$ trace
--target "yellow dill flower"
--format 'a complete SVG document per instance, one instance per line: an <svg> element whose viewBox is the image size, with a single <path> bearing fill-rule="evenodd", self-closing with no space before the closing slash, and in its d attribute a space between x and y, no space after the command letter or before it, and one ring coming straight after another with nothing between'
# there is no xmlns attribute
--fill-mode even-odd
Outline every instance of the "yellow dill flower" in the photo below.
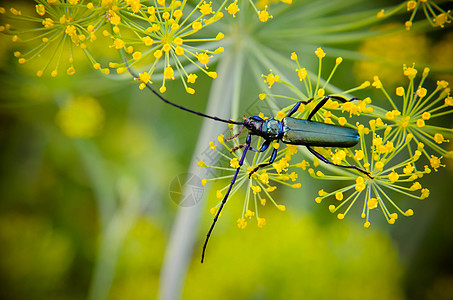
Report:
<svg viewBox="0 0 453 300"><path fill-rule="evenodd" d="M3 32L13 36L12 40L18 43L25 51L17 52L21 54L16 56L20 64L30 64L30 68L36 70L36 75L40 77L45 74L48 70L52 77L65 73L71 75L76 74L76 69L74 65L74 59L85 55L93 66L96 62L89 48L96 39L93 25L98 16L92 13L87 7L84 1L69 1L68 3L56 2L49 5L48 1L38 0L34 13L24 13L14 8L9 9L10 14L5 14L5 19L11 22ZM118 40L115 47L121 47ZM66 72L59 72L62 68Z"/></svg>
<svg viewBox="0 0 453 300"><path fill-rule="evenodd" d="M387 92L383 85L377 88L382 91L386 99L394 109L391 111L385 111L381 109L376 109L371 115L378 117L391 125L388 126L399 129L394 138L394 144L404 143L408 150L410 155L414 156L417 151L422 154L429 160L431 156L430 150L441 156L450 156L449 152L445 149L446 145L453 137L452 128L436 125L430 125L438 118L453 113L453 107L448 105L450 94L449 83L442 80L437 82L437 88L432 91L423 88L423 84L429 73L429 68L424 69L418 82L415 80L419 72L414 66L409 66L403 65L403 73L409 81L407 88L399 87L396 91L396 95L403 100L397 99L394 100L392 94ZM400 90L405 90L404 94Z"/></svg>
<svg viewBox="0 0 453 300"><path fill-rule="evenodd" d="M236 0L236 1L231 3L227 8L225 8L228 12L228 13L234 17L236 17L236 15L240 10L237 4L238 1Z"/></svg>
<svg viewBox="0 0 453 300"><path fill-rule="evenodd" d="M265 78L264 82L268 84L270 89L274 83L281 81L279 75L274 75L272 71L272 70L269 71L271 72L267 75L262 74L262 77L266 77Z"/></svg>
<svg viewBox="0 0 453 300"><path fill-rule="evenodd" d="M334 197L341 204L328 206L331 213L337 213L338 219L343 219L355 203L362 203L362 216L365 220L364 227L370 227L371 211L378 207L390 224L394 223L400 214L407 216L414 214L411 209L403 211L390 195L388 191L396 192L411 198L420 199L426 198L429 194L428 190L421 192L422 186L415 180L429 173L426 169L422 171L414 169L414 164L418 157L410 156L404 159L397 155L405 142L394 138L398 128L387 127L382 137L375 131L382 130L375 126L375 122L369 122L372 124L368 128L362 125L357 125L360 137L360 150L355 150L355 155L352 148L344 149L346 153L341 165L355 165L370 172L372 178L351 169L330 168L330 173L334 172L340 175L334 175L326 174L321 177L315 172L309 172L314 177L320 179L334 180L338 182L344 182L346 186L331 192L320 190L315 200L319 204L324 199ZM395 140L397 144L394 147Z"/></svg>
<svg viewBox="0 0 453 300"><path fill-rule="evenodd" d="M289 149L281 149L278 153L274 164L261 168L255 172L249 177L250 172L258 165L269 161L271 153L276 146L270 147L265 152L260 153L249 151L238 174L235 185L233 187L229 199L239 190L241 186L246 186L247 190L241 217L238 220L238 228L245 228L246 224L245 219L255 217L259 226L265 225L265 219L260 217L258 209L258 204L263 205L270 201L279 211L287 211L284 205L278 204L271 194L276 188L275 184L285 185L292 188L300 188L301 184L299 183L294 184L298 177L297 173L288 171L296 167L301 168L301 164L290 164L292 157L298 153L297 147L290 145ZM205 185L208 181L217 181L228 179L228 181L224 187L219 189L217 194L222 193L222 195L228 190L231 180L239 165L239 160L242 154L240 145L239 138L226 142L222 136L219 137L218 141L229 154L224 154L218 146L213 147L213 142L210 142L209 149L215 152L227 161L224 166L220 160L220 166L206 164L204 159L199 165L200 166L222 171L221 176L207 179L204 181ZM310 164L305 161L302 163L305 168ZM218 208L223 198L220 199L215 208ZM258 146L261 139L257 139Z"/></svg>
<svg viewBox="0 0 453 300"><path fill-rule="evenodd" d="M264 10L259 11L258 14L259 20L262 22L267 22L268 20L273 18L273 16L269 14L267 10L267 5L266 7L265 5Z"/></svg>
<svg viewBox="0 0 453 300"><path fill-rule="evenodd" d="M137 11L132 14L121 9L117 14L122 18L115 31L111 34L113 40L120 39L124 42L124 48L128 54L139 51L140 56L134 56L126 61L131 66L136 66L140 68L146 68L146 72L153 78L158 77L163 78L160 88L161 93L166 91L166 81L180 78L185 89L190 95L196 91L188 85L195 83L196 75L186 71L187 68L200 70L211 78L217 78L217 73L206 69L214 56L223 52L222 46L211 50L212 45L225 37L220 31L212 37L202 38L199 34L204 28L211 25L220 20L223 16L222 11L213 11L212 2L200 1L190 10L186 2L172 0L169 4L164 1L156 6L152 5L148 6L142 3L136 7ZM125 67L124 62L118 64L119 67Z"/></svg>
<svg viewBox="0 0 453 300"><path fill-rule="evenodd" d="M238 224L237 224L240 229L244 229L247 225L246 219L244 218L239 218L237 221Z"/></svg>
<svg viewBox="0 0 453 300"><path fill-rule="evenodd" d="M87 96L79 96L72 99L68 100L58 112L55 119L57 124L61 129L63 133L69 137L79 137L88 138L97 135L101 130L103 126L105 117L104 116L104 111L102 107L94 98Z"/></svg>
<svg viewBox="0 0 453 300"><path fill-rule="evenodd" d="M268 84L270 89L273 85L282 84L292 94L291 96L266 93L262 93L267 97L262 97L262 100L274 101L276 99L290 100L294 102L278 112L277 117L281 118L286 115L293 106L295 102L304 101L310 101L308 104L299 106L298 111L292 116L298 118L306 118L319 102L326 96L338 96L343 99L347 100L344 95L348 94L355 91L367 88L371 84L367 81L358 86L343 92L339 94L331 95L327 92L330 87L330 81L343 60L340 56L335 60L335 64L330 73L324 78L321 73L323 60L327 55L322 48L317 48L314 53L318 59L318 74L310 74L307 69L302 67L299 61L298 56L295 52L291 52L290 59L295 62L297 67L295 71L299 80L300 84L296 86L289 82L282 80L278 74L274 74L271 69L268 75L261 75L265 78L264 82ZM348 123L345 117L338 116L339 111L349 113L349 117L360 114L364 112L370 113L374 109L369 106L371 102L371 98L366 99L350 102L340 104L338 100L333 99L329 99L314 117L313 120L321 122L339 124L344 126ZM313 83L312 77L316 78Z"/></svg>
<svg viewBox="0 0 453 300"><path fill-rule="evenodd" d="M245 0L241 0L247 2L252 8L255 12L261 22L267 22L268 20L273 18L273 16L269 14L268 10L267 10L270 5L274 5L279 2L287 4L291 4L293 0L261 0L255 1L251 0L247 1ZM224 0L221 5L222 9L226 5L225 9L231 16L235 17L238 12L240 12L239 6L238 4L238 0L233 0L227 7L226 4L231 0Z"/></svg>
<svg viewBox="0 0 453 300"><path fill-rule="evenodd" d="M405 24L407 30L410 30L415 16L420 8L424 13L426 18L433 27L439 27L443 28L446 24L450 23L453 18L450 10L447 11L441 8L435 1L431 0L419 0L413 1L407 1L407 11L412 11L411 15L409 19Z"/></svg>

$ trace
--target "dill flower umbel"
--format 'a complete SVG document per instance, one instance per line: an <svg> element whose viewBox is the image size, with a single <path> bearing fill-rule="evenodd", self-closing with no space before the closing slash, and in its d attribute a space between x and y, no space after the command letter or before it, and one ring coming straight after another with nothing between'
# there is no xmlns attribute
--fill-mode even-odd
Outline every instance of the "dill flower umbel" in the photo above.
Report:
<svg viewBox="0 0 453 300"><path fill-rule="evenodd" d="M414 18L421 6L426 17L426 18L433 27L439 27L444 28L445 24L450 23L453 18L450 10L447 11L441 8L435 1L429 0L411 0L406 2L406 7L407 11L412 11L411 15L409 20L405 22L406 29L408 30L412 27Z"/></svg>
<svg viewBox="0 0 453 300"><path fill-rule="evenodd" d="M268 11L268 7L272 4L280 3L291 4L293 0L260 0L256 3L252 0L247 1L252 8L255 12L258 17L259 21L266 22L274 18ZM228 0L224 0L221 6L222 9L225 5L225 10L234 17L236 17L236 14L241 10L238 4L238 0L234 0L232 1ZM230 1L230 3L227 7L226 4ZM241 1L240 5L241 3L247 0L242 0Z"/></svg>
<svg viewBox="0 0 453 300"><path fill-rule="evenodd" d="M450 23L453 18L451 14L451 10L445 10L440 7L435 1L431 0L408 0L401 3L393 7L387 12L382 8L377 14L377 18L386 18L391 16L397 13L403 12L412 11L410 18L405 23L406 30L410 30L412 28L415 17L420 8L422 9L428 22L429 22L431 26L444 28L446 24Z"/></svg>
<svg viewBox="0 0 453 300"><path fill-rule="evenodd" d="M274 143L263 153L253 152L254 155L247 153L253 158L246 158L240 170L235 184L230 194L230 199L244 184L247 189L242 212L237 221L238 228L244 229L247 225L247 219L255 218L258 226L262 227L266 224L266 219L259 215L259 207L265 205L269 202L281 211L285 211L286 207L275 200L271 193L277 189L276 183L294 188L300 188L302 184L296 182L298 176L294 171L290 172L290 168L305 168L309 163L303 162L296 164L291 164L291 157L297 153L297 146L290 145L286 145L286 149L280 150L273 164L263 168L261 168L250 176L249 175L252 170L261 163L268 163L270 156L270 152L280 146L278 143ZM239 166L240 150L233 150L233 148L238 149L240 144L237 138L232 141L226 141L223 135L219 135L218 141L229 154L225 154L211 141L209 148L218 153L222 158L226 159L229 165L224 167L218 166L209 166L203 161L199 161L199 166L213 169L228 174L202 180L202 186L208 182L234 178L234 174ZM229 188L230 182L222 188L217 190L216 194L219 201L216 206L212 207L210 211L212 214L216 214L226 191ZM259 138L256 144L260 144L262 138Z"/></svg>
<svg viewBox="0 0 453 300"><path fill-rule="evenodd" d="M144 88L147 82L152 83L152 78L157 77L163 79L159 90L163 94L166 90L166 81L180 77L186 91L190 94L194 94L195 90L188 84L194 84L198 76L192 72L200 70L211 78L217 78L217 73L209 70L208 64L212 62L214 55L222 53L224 49L218 43L225 35L219 31L215 36L208 38L200 37L200 32L206 27L220 20L223 16L222 12L213 10L211 2L201 1L191 9L186 1L172 1L168 4L164 1L158 1L148 6L140 3L135 10L124 15L113 28L112 39L114 48L128 53L131 57L127 62L131 66L145 64L147 69L140 74L140 89ZM120 74L124 69L125 63L115 64Z"/></svg>
<svg viewBox="0 0 453 300"><path fill-rule="evenodd" d="M393 109L387 110L382 107L371 104L371 99L367 98L359 101L347 101L347 97L339 104L335 98L327 100L326 104L311 118L316 121L351 127L357 129L360 137L360 149L328 147L315 147L315 151L332 163L351 168L329 167L327 173L313 168L308 168L309 175L317 179L352 183L332 192L327 192L321 189L315 201L319 203L326 198L333 197L342 203L338 205L330 205L329 209L337 214L339 219L343 219L353 205L359 202L363 203L362 216L365 220L364 227L369 227L371 211L378 206L388 222L392 225L399 215L411 216L414 212L410 209L402 209L393 199L395 193L418 199L423 199L429 196L429 189L423 188L417 180L442 166L441 160L442 156L451 156L443 147L451 138L452 129L427 124L434 118L449 114L453 104L447 82L442 80L437 82L437 88L430 94L422 85L430 70L425 68L421 80L417 83L413 82L417 72L415 68L404 66L403 73L410 81L407 88L400 87L396 88L396 94L402 101L394 101L385 90L378 76L374 78L373 86L383 91ZM271 70L269 74L263 76L270 89L276 84L285 84L293 96L264 93L260 95L260 99L289 99L293 101L310 101L305 107L301 107L293 116L305 118L320 100L325 98L329 82L342 59L338 58L335 66L326 80L322 80L321 69L322 58L327 54L319 47L315 52L319 60L318 78L313 84L307 69L301 67L295 53L290 56L297 64L296 72L302 84L302 88L282 80L280 76ZM357 87L341 94L345 94L370 86L368 81ZM277 117L282 118L292 105L277 112ZM359 120L369 119L369 128L356 121L351 121L355 118ZM423 156L427 158L429 165L418 159ZM320 162L316 157L313 164L317 168ZM349 122L341 113L349 113ZM437 157L431 154L433 151L441 156ZM364 171L360 173L357 168Z"/></svg>
<svg viewBox="0 0 453 300"><path fill-rule="evenodd" d="M28 8L23 14L21 10L12 7L7 14L6 19L12 22L1 26L3 32L12 35L13 42L17 42L25 48L27 52L16 51L14 54L20 64L22 64L32 61L37 61L46 60L44 64L41 63L36 75L40 78L49 68L52 77L57 76L61 67L65 68L68 75L73 75L76 71L74 59L84 53L94 66L98 64L90 52L88 47L97 40L94 25L97 17L104 18L104 16L95 16L90 8L94 5L85 1L71 0L64 3L59 1L50 1L38 0L33 13L28 12ZM6 14L6 10L2 8L1 12Z"/></svg>
<svg viewBox="0 0 453 300"><path fill-rule="evenodd" d="M348 169L331 168L327 174L309 169L309 173L315 178L347 183L344 187L330 192L320 189L315 200L319 203L327 198L333 198L339 201L339 205L331 204L328 209L333 213L337 213L338 219L343 219L355 203L362 203L362 211L361 215L365 220L364 226L369 228L372 211L378 207L390 224L394 223L400 214L406 216L414 215L412 209L403 210L392 198L395 193L417 199L424 199L429 196L429 190L421 186L417 179L431 172L426 167L423 171L419 171L413 166L421 154L419 150L414 156L406 156L405 160L397 156L404 145L405 141L394 142L394 133L398 129L383 125L381 120L371 119L368 128L358 123L358 130L360 137L360 150L346 149L339 150L325 149L319 151L332 161L346 165L356 165L369 171L372 178L360 175ZM385 128L381 136L377 131ZM337 172L337 175L331 175L330 172Z"/></svg>
<svg viewBox="0 0 453 300"><path fill-rule="evenodd" d="M439 125L432 125L433 121L437 118L453 113L453 100L450 94L449 82L443 80L437 81L437 87L430 94L427 89L422 86L429 73L429 68L425 68L418 83L415 80L418 72L414 66L410 67L404 66L403 71L404 75L409 79L409 83L406 88L401 86L396 88L395 95L386 91L378 76L374 77L373 86L382 91L386 100L390 103L392 110L388 111L375 106L373 115L379 118L397 130L392 131L392 137L398 144L404 142L403 146L406 148L409 156L414 156L419 151L429 160L431 167L436 171L441 165L440 160L444 157L453 158L453 152L447 151L445 146L453 137L452 128Z"/></svg>
<svg viewBox="0 0 453 300"><path fill-rule="evenodd" d="M295 71L300 82L297 86L280 78L279 74L273 74L272 69L268 75L263 74L264 82L268 84L270 90L274 84L285 85L291 96L269 93L271 92L262 93L258 96L262 100L269 99L269 101L280 100L291 100L293 103L278 111L277 118L283 118L296 102L303 101L310 101L306 105L302 104L294 115L297 118L306 118L319 102L328 95L332 96L332 94L328 94L328 90L339 91L330 85L330 81L343 60L341 57L336 58L335 64L327 78L323 80L322 71L322 62L326 54L321 47L316 49L315 54L318 59L318 70L317 74L312 74L307 68L302 67L295 52L291 53L291 60L295 61L297 67ZM346 112L349 116L356 115L362 112L371 112L373 108L369 107L371 100L367 97L366 99L340 104L336 100L330 99L327 102L314 117L313 120L332 124L336 123L344 126L347 122L345 117L339 115L340 112ZM347 95L370 86L370 82L365 80L361 85L339 93L335 95L348 100Z"/></svg>

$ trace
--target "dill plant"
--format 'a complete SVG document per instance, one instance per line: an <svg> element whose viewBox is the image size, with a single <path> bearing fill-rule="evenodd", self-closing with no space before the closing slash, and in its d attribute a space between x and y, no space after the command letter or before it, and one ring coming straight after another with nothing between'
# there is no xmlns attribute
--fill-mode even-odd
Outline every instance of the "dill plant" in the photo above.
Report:
<svg viewBox="0 0 453 300"><path fill-rule="evenodd" d="M140 70L139 89L158 80L160 84L152 86L162 93L166 92L168 80L179 79L188 96L196 93L197 73L206 75L213 80L206 113L240 119L252 87L261 90L256 96L270 107L271 117L282 118L291 106L288 102L311 100L310 104L302 106L296 116L305 117L325 95L339 95L348 99L371 86L381 91L393 110L382 109L382 101L366 97L356 103L339 104L335 101L328 102L315 117L317 121L356 128L361 136L360 150L320 149L323 154L337 164L358 165L371 173L372 179L352 171L332 168L323 169L319 161L306 157L297 147L289 146L282 151L275 164L258 172L248 179L248 172L254 165L267 160L268 155L257 155L245 164L236 191L244 183L247 187L243 209L237 221L238 227L244 229L249 218L255 217L258 227L266 225L266 219L258 214L258 206L271 202L282 212L288 207L272 196L271 181L303 190L304 183L292 183L299 176L292 170L301 169L317 180L331 180L345 182L344 186L331 192L320 189L317 196L312 196L318 204L333 196L340 204L328 206L342 220L354 204L361 202L365 228L371 225L371 212L378 206L388 222L394 224L399 215L411 216L414 212L410 209L402 209L384 190L390 189L411 198L425 199L431 192L416 181L423 176L430 175L445 165L445 159L452 154L444 147L451 138L451 128L429 125L430 120L451 113L452 102L448 83L440 79L436 90L429 92L422 86L430 70L425 69L419 82L414 81L417 73L415 67L404 67L404 73L409 79L408 87L397 87L395 95L387 93L378 74L368 74L373 80L365 81L354 87L354 81L346 87L333 85L331 80L343 60L357 61L373 59L349 46L377 36L408 29L427 30L432 27L446 30L452 18L450 12L443 9L433 1L405 1L399 5L378 10L362 1L351 0L315 1L279 1L227 0L216 3L204 1L74 0L38 0L33 12L1 7L2 22L0 31L9 35L14 43L20 43L23 49L13 52L20 65L39 62L35 73L39 78L49 73L52 78L65 73L70 76L76 74L76 52L85 57L93 68L106 76L115 72L127 80L126 63ZM165 255L160 284L160 299L179 298L197 237L203 204L188 210L179 210ZM84 132L73 129L78 110L98 106L93 100L80 99L57 113L57 123L68 137L88 137L97 131L104 117L99 108ZM218 136L217 127L205 121L194 153L208 147L215 152L217 146L211 143ZM387 28L380 31L369 30L371 26L385 23L390 16L398 16L411 10L410 18L399 29ZM189 171L207 177L199 169L219 168L214 161L207 163L194 154ZM225 171L237 169L237 155L217 152L231 160ZM335 58L335 63L327 77L323 65L324 58ZM112 49L125 53L126 61L119 55L97 55ZM240 143L235 139L230 146L220 137L218 142L228 150ZM424 11L427 21L414 18L420 10ZM403 107L397 107L394 97L402 97ZM419 165L419 157L427 158L429 165ZM92 292L103 279L94 280ZM217 191L218 198L222 198L223 187ZM294 163L296 154L305 157ZM90 296L93 300L98 295L93 291ZM316 59L309 59L315 49ZM216 179L212 176L202 183Z"/></svg>

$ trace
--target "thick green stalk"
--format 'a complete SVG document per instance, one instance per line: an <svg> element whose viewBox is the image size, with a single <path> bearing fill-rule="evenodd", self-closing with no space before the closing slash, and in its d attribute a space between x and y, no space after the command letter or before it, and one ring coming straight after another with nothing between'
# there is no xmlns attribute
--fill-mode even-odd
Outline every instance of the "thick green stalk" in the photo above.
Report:
<svg viewBox="0 0 453 300"><path fill-rule="evenodd" d="M160 276L159 299L166 300L172 300L181 298L185 277L195 249L195 263L200 263L201 253L201 245L197 246L195 242L204 238L199 235L199 226L201 219L202 211L205 207L205 201L201 202L191 207L181 207L177 214L168 243ZM236 57L234 53L227 52L221 61L217 69L219 76L213 83L208 102L208 106L206 110L207 114L229 119L231 115L232 100L235 94L235 77L241 67L234 63ZM225 124L205 119L198 139L188 172L194 174L202 178L206 177L206 169L198 167L198 160L204 159L203 152L207 149L209 142L215 140L218 135L226 130ZM183 196L187 195L192 192L186 185ZM196 118L199 116L186 116Z"/></svg>

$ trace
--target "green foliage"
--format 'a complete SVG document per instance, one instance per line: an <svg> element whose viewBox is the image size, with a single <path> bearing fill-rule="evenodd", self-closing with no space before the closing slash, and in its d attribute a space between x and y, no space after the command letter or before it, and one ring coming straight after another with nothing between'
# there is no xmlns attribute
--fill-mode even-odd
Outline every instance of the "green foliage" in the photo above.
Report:
<svg viewBox="0 0 453 300"><path fill-rule="evenodd" d="M364 295L369 299L403 299L403 292L399 284L402 272L395 246L386 235L378 231L370 232L350 222L336 222L326 225L319 224L315 218L294 213L276 212L269 217L269 223L261 229L253 225L243 230L231 227L215 236L208 253L207 261L201 266L195 258L189 271L184 291L184 299L210 298L221 299L231 299L233 292L236 299L363 299ZM226 218L221 221L226 222L231 218Z"/></svg>

